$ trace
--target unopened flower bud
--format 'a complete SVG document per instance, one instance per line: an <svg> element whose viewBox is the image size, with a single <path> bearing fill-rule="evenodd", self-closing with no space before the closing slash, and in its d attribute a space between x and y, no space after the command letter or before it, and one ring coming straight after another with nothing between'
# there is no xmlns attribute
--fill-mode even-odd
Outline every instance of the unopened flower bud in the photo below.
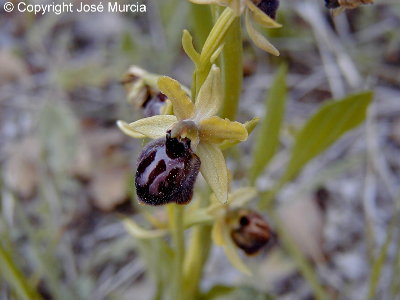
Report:
<svg viewBox="0 0 400 300"><path fill-rule="evenodd" d="M124 76L122 82L127 92L127 98L128 102L134 105L139 109L143 109L143 113L145 117L156 115L161 113L161 107L165 104L166 96L160 92L157 86L157 80L159 76L150 73L136 66L131 66L128 71Z"/></svg>
<svg viewBox="0 0 400 300"><path fill-rule="evenodd" d="M167 97L159 91L158 93L154 95L149 97L145 103L143 105L143 111L144 117L148 117L161 114L161 111L163 107L166 103Z"/></svg>

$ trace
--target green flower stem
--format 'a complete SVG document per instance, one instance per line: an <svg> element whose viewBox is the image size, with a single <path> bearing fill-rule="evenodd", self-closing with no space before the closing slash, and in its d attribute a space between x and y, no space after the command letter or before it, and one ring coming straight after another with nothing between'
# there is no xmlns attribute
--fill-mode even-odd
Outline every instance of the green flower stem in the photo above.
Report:
<svg viewBox="0 0 400 300"><path fill-rule="evenodd" d="M15 264L11 256L3 246L0 242L0 269L2 277L6 279L8 282L14 289L17 294L21 299L28 300L42 300L41 296L37 293L33 287L31 287L28 281L23 274Z"/></svg>
<svg viewBox="0 0 400 300"><path fill-rule="evenodd" d="M243 75L242 56L242 39L240 18L236 16L227 34L225 40L225 45L222 54L222 75L224 87L224 100L221 112L221 117L231 119L229 120L234 120L236 116L241 92Z"/></svg>
<svg viewBox="0 0 400 300"><path fill-rule="evenodd" d="M175 249L174 254L174 270L173 285L171 291L171 300L183 300L183 265L185 253L184 236L184 222L183 220L185 207L181 205L173 204L168 205L168 209L170 224L170 228Z"/></svg>
<svg viewBox="0 0 400 300"><path fill-rule="evenodd" d="M236 17L233 11L229 8L225 8L225 9L222 13L217 20L205 42L202 50L200 55L200 59L195 71L195 82L194 80L196 95L196 97L209 72L212 64L211 58L215 52L222 44L227 33L229 29Z"/></svg>
<svg viewBox="0 0 400 300"><path fill-rule="evenodd" d="M203 273L203 269L208 257L211 244L211 225L204 225L202 226L198 226L193 229L189 248L185 263L184 272L184 276L185 300L195 299L199 299L199 288L201 280Z"/></svg>

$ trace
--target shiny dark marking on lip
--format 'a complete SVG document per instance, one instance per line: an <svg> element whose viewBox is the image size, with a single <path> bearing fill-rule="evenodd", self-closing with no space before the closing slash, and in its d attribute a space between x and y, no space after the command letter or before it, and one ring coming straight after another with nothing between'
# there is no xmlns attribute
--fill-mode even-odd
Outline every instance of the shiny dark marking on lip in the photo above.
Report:
<svg viewBox="0 0 400 300"><path fill-rule="evenodd" d="M138 160L138 166L136 174L135 183L137 194L140 201L150 205L161 205L173 202L180 204L186 204L191 200L193 193L193 187L200 168L200 160L196 154L190 149L190 140L185 138L180 140L176 138L171 138L168 132L166 137L154 141L148 144L143 150Z"/></svg>

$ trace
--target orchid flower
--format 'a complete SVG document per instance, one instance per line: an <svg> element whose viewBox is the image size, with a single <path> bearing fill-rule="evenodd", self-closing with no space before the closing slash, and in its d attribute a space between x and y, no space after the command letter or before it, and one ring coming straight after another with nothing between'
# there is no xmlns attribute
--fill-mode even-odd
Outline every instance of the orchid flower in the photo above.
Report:
<svg viewBox="0 0 400 300"><path fill-rule="evenodd" d="M200 90L194 104L178 81L164 75L158 79L158 87L161 92L166 95L173 105L173 109L174 115L158 115L138 120L129 124L123 121L118 121L117 124L122 131L129 136L135 138L146 138L157 139L166 136L167 131L171 133L171 137L186 138L190 139L192 149L200 159L201 162L200 171L217 198L222 203L226 203L228 199L228 173L224 157L219 147L220 143L243 141L247 139L248 133L244 124L220 118L216 115L223 101L220 73L219 67L213 65L205 81Z"/></svg>
<svg viewBox="0 0 400 300"><path fill-rule="evenodd" d="M227 257L233 266L244 274L251 275L250 269L244 263L238 253L238 249L231 237L230 226L231 219L230 216L230 212L243 206L256 196L256 189L249 187L241 188L232 193L228 197L229 199L227 204L222 204L217 201L214 195L211 196L211 202L207 212L215 218L212 229L212 238L215 244L219 246L222 246Z"/></svg>

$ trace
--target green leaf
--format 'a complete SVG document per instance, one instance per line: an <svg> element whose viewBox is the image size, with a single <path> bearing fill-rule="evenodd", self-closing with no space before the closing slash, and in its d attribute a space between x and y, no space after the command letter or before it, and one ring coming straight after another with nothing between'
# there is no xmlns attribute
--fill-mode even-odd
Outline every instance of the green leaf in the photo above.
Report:
<svg viewBox="0 0 400 300"><path fill-rule="evenodd" d="M324 105L307 121L302 130L298 133L287 168L280 182L284 183L294 178L307 163L328 148L345 133L361 124L365 119L368 106L372 100L373 96L373 92L369 91L351 95L339 101L330 101Z"/></svg>
<svg viewBox="0 0 400 300"><path fill-rule="evenodd" d="M231 294L236 288L231 286L219 285L215 285L200 298L203 300L209 300L221 298L223 296Z"/></svg>
<svg viewBox="0 0 400 300"><path fill-rule="evenodd" d="M42 298L31 285L30 283L16 264L12 257L11 253L4 248L1 241L0 243L0 273L2 276L10 285L15 291L21 299L28 300L38 300L42 299Z"/></svg>
<svg viewBox="0 0 400 300"><path fill-rule="evenodd" d="M390 244L391 244L395 228L396 228L396 221L399 214L394 214L389 225L388 232L385 241L377 255L372 265L369 281L369 285L368 298L366 299L374 299L378 287L379 281L382 277L381 275L384 266L387 260L388 253Z"/></svg>
<svg viewBox="0 0 400 300"><path fill-rule="evenodd" d="M287 93L286 78L287 69L286 65L281 65L266 99L266 115L261 124L257 137L255 146L253 152L253 160L250 172L250 181L253 185L257 178L263 171L275 154L279 145L279 141L280 131L284 116L285 111L286 97Z"/></svg>
<svg viewBox="0 0 400 300"><path fill-rule="evenodd" d="M256 300L273 300L274 298L270 295L264 292L259 291L252 287L248 286L242 286L236 287L232 286L216 285L211 288L208 292L201 297L201 300L245 300L249 299Z"/></svg>

